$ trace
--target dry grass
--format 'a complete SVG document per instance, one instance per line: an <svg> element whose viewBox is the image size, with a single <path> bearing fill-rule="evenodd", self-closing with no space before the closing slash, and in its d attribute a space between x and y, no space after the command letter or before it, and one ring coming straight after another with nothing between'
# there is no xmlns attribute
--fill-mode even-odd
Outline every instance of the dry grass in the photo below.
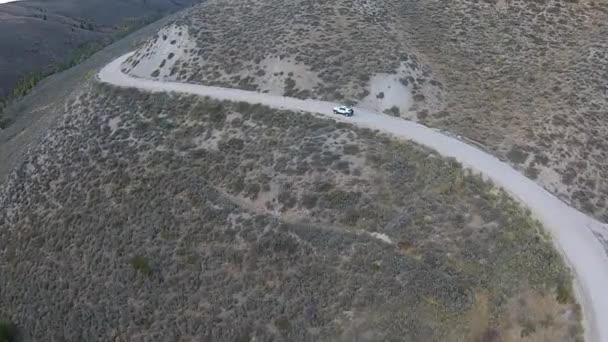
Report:
<svg viewBox="0 0 608 342"><path fill-rule="evenodd" d="M373 340L410 340L441 341L463 339L490 330L505 338L518 329L529 328L529 337L543 330L538 326L548 313L575 311L568 272L539 225L507 195L460 168L459 164L414 145L398 142L374 132L304 114L276 111L262 106L147 93L95 85L69 104L65 118L14 174L0 194L0 258L7 261L2 268L0 314L20 323L27 335L39 339L76 340L153 338L171 340L206 336L211 340L266 339L301 340L351 340L355 337ZM578 315L560 316L546 331L566 342L581 334ZM509 304L521 297L544 303L545 311L516 310ZM536 322L534 332L527 325L502 325L501 322ZM66 323L66 329L50 329Z"/></svg>
<svg viewBox="0 0 608 342"><path fill-rule="evenodd" d="M356 102L370 95L370 76L377 74L391 74L401 70L400 74L404 82L410 87L404 97L424 98L429 96L430 101L418 101L415 106L420 110L437 105L435 95L441 93L441 81L435 79L430 67L422 62L398 38L397 25L389 20L379 29L376 15L390 16L390 7L380 3L363 0L343 0L336 2L283 2L275 0L263 1L235 1L207 2L194 8L186 15L172 24L171 30L186 31L189 41L187 51L180 60L175 62L175 72L171 78L186 82L242 88L301 98L318 98L327 100ZM171 48L159 38L159 34L146 43L125 66L126 70L138 76L148 77L149 72L142 72L158 65L149 65L152 60L160 61ZM360 39L351 39L356 31ZM410 108L402 108L404 112Z"/></svg>
<svg viewBox="0 0 608 342"><path fill-rule="evenodd" d="M469 312L470 328L467 340L477 342L504 342L527 341L582 341L580 328L569 324L568 320L581 314L578 307L566 308L558 304L555 300L555 294L529 289L522 292L509 300L505 307L505 312L497 323L492 316L492 309L486 293L482 292L476 293L474 303Z"/></svg>
<svg viewBox="0 0 608 342"><path fill-rule="evenodd" d="M303 98L310 97L338 101L358 101L370 93L370 78L381 73L400 73L401 66L407 70L400 81L408 87L413 103L411 107L388 113L443 128L476 141L500 157L504 158L564 200L604 221L608 220L607 206L608 186L602 180L608 177L608 170L603 163L608 156L608 126L602 114L608 106L605 94L608 65L605 37L608 33L608 5L603 1L512 0L480 1L459 0L446 3L438 1L357 0L284 2L276 0L251 1L211 1L196 7L174 24L187 29L195 45L176 66L175 78L182 81L274 92ZM524 150L529 157L510 159L514 148ZM285 72L267 69L280 63ZM272 87L268 85L268 77L275 79ZM289 76L287 71L296 71L295 76Z"/></svg>
<svg viewBox="0 0 608 342"><path fill-rule="evenodd" d="M433 68L434 72L443 77L447 89L445 110L449 115L431 112L426 122L468 137L481 143L496 154L509 160L517 167L551 191L578 208L603 220L608 220L606 201L608 190L607 183L600 181L608 176L604 161L608 155L607 133L608 123L601 114L608 106L604 92L607 82L608 59L605 36L608 31L608 4L604 1L500 1L455 1L448 4L429 1L403 4L403 10L420 14L404 16L405 31L413 33L406 37L411 47L416 48ZM524 152L528 158L513 153L514 149Z"/></svg>

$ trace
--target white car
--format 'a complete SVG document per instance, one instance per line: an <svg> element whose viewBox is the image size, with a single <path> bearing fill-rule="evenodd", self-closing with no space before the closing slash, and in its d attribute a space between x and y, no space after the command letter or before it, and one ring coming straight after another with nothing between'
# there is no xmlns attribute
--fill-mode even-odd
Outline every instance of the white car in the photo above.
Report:
<svg viewBox="0 0 608 342"><path fill-rule="evenodd" d="M344 105L340 105L342 106L334 107L333 112L335 114L339 114L343 115L348 116L348 117L353 116L354 112L353 108Z"/></svg>

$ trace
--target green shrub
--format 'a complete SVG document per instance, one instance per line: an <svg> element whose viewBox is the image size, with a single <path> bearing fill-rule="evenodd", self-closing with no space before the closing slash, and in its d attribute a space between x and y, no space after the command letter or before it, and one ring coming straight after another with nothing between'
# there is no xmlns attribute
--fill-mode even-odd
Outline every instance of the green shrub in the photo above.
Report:
<svg viewBox="0 0 608 342"><path fill-rule="evenodd" d="M236 138L230 138L229 140L218 143L218 148L222 151L227 151L234 152L242 150L244 147L244 142L242 139Z"/></svg>
<svg viewBox="0 0 608 342"><path fill-rule="evenodd" d="M526 321L523 328L521 331L520 336L521 338L528 336L536 331L536 327L534 323L530 321Z"/></svg>
<svg viewBox="0 0 608 342"><path fill-rule="evenodd" d="M326 207L333 209L349 208L357 204L362 193L358 192L348 191L348 192L341 190L334 190L330 192L323 195L323 197L326 202Z"/></svg>
<svg viewBox="0 0 608 342"><path fill-rule="evenodd" d="M549 158L545 155L541 153L534 155L534 163L540 164L545 166L548 164L549 160Z"/></svg>
<svg viewBox="0 0 608 342"><path fill-rule="evenodd" d="M345 145L343 148L344 154L349 155L357 155L360 151L358 145L350 144L349 145Z"/></svg>
<svg viewBox="0 0 608 342"><path fill-rule="evenodd" d="M417 112L417 117L419 120L423 120L427 118L428 116L428 110L424 109L426 110L424 110Z"/></svg>
<svg viewBox="0 0 608 342"><path fill-rule="evenodd" d="M8 127L10 125L12 121L8 118L4 118L0 117L0 129L4 129Z"/></svg>
<svg viewBox="0 0 608 342"><path fill-rule="evenodd" d="M344 215L340 220L341 223L348 226L354 226L358 223L357 222L361 216L360 211L357 209L351 209L353 208L346 210L345 214Z"/></svg>
<svg viewBox="0 0 608 342"><path fill-rule="evenodd" d="M521 148L517 146L513 146L509 152L507 154L507 158L512 162L518 164L525 162L528 156L528 153L526 152Z"/></svg>
<svg viewBox="0 0 608 342"><path fill-rule="evenodd" d="M209 116L212 122L218 124L223 124L225 120L226 116L225 113L225 109L221 103L214 103L210 105L209 104L208 110Z"/></svg>
<svg viewBox="0 0 608 342"><path fill-rule="evenodd" d="M397 117L401 116L400 115L400 111L398 107L394 106L392 106L392 107L384 111L385 114L391 115Z"/></svg>
<svg viewBox="0 0 608 342"><path fill-rule="evenodd" d="M360 92L357 96L358 98L362 99L366 97L370 94L369 90L365 89L362 89L364 90Z"/></svg>
<svg viewBox="0 0 608 342"><path fill-rule="evenodd" d="M565 304L570 303L574 301L572 292L572 288L570 283L568 280L564 280L560 282L559 282L557 286L557 301L562 304Z"/></svg>
<svg viewBox="0 0 608 342"><path fill-rule="evenodd" d="M532 166L528 166L528 167L525 171L526 176L532 179L536 179L538 177L539 171L538 169Z"/></svg>
<svg viewBox="0 0 608 342"><path fill-rule="evenodd" d="M338 161L336 164L336 168L341 172L345 174L350 174L350 167L349 169L350 163L347 161Z"/></svg>
<svg viewBox="0 0 608 342"><path fill-rule="evenodd" d="M251 105L248 102L240 101L236 104L236 111L240 113L242 113L246 112L250 109Z"/></svg>
<svg viewBox="0 0 608 342"><path fill-rule="evenodd" d="M228 187L230 192L237 195L241 193L245 188L245 183L242 177L238 176L234 181L230 183Z"/></svg>
<svg viewBox="0 0 608 342"><path fill-rule="evenodd" d="M311 209L315 207L317 203L318 199L318 196L314 194L310 193L311 194L306 194L302 196L301 201L302 206L303 206L308 209Z"/></svg>
<svg viewBox="0 0 608 342"><path fill-rule="evenodd" d="M352 106L351 107L356 105L357 103L357 101L350 99L346 99L348 100L344 100L343 103L348 106ZM341 98L343 98L342 96Z"/></svg>
<svg viewBox="0 0 608 342"><path fill-rule="evenodd" d="M259 193L261 189L261 186L257 183L249 183L245 186L245 190L246 196L247 197L254 200L257 198Z"/></svg>
<svg viewBox="0 0 608 342"><path fill-rule="evenodd" d="M18 334L18 330L15 324L9 322L1 321L0 322L0 342L16 342L17 340Z"/></svg>
<svg viewBox="0 0 608 342"><path fill-rule="evenodd" d="M278 196L278 200L283 206L283 210L289 209L293 208L296 204L297 200L288 190L281 192Z"/></svg>
<svg viewBox="0 0 608 342"><path fill-rule="evenodd" d="M152 270L147 261L145 257L138 255L134 257L130 260L130 262L131 266L137 271L142 273L143 274L148 276L152 274Z"/></svg>
<svg viewBox="0 0 608 342"><path fill-rule="evenodd" d="M284 82L285 83L284 96L290 96L294 93L295 85L296 87L296 82L291 78L287 78Z"/></svg>

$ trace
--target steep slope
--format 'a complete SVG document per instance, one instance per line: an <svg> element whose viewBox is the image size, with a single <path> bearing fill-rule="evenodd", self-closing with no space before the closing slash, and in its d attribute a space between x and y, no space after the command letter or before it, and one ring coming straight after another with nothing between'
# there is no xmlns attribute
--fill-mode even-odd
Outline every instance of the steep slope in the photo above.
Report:
<svg viewBox="0 0 608 342"><path fill-rule="evenodd" d="M19 80L30 73L47 71L50 67L63 62L73 52L84 43L95 41L108 37L121 29L121 27L137 20L161 16L190 5L196 1L191 0L169 1L171 0L137 1L98 0L90 1L60 0L47 1L35 0L0 4L0 99L8 95Z"/></svg>
<svg viewBox="0 0 608 342"><path fill-rule="evenodd" d="M135 76L184 81L214 85L223 85L303 98L309 97L330 100L361 100L371 108L382 111L395 106L407 116L415 115L418 110L439 109L442 92L442 83L435 79L429 66L418 60L401 38L398 26L390 13L390 2L379 2L368 6L350 1L297 1L286 3L278 1L212 1L192 9L189 14L168 27L140 50L125 67Z"/></svg>
<svg viewBox="0 0 608 342"><path fill-rule="evenodd" d="M606 35L608 31L608 4L604 1L494 1L490 2L458 1L446 6L441 2L427 1L419 2L419 9L426 16L411 16L407 22L412 33L411 42L431 60L435 70L445 78L450 90L447 112L429 117L429 122L474 139L512 163L565 200L607 222L608 218L606 202L608 183L603 181L608 175L606 166L608 121L603 113L607 110L608 63Z"/></svg>
<svg viewBox="0 0 608 342"><path fill-rule="evenodd" d="M415 145L400 143L378 133L306 114L272 110L256 104L219 102L201 98L144 93L91 83L67 103L64 118L26 158L0 192L0 287L0 315L18 326L32 340L214 340L367 340L534 340L571 341L581 338L580 310L573 300L568 273L541 226L502 192L463 171L458 164Z"/></svg>
<svg viewBox="0 0 608 342"><path fill-rule="evenodd" d="M564 200L604 221L608 220L606 203L608 170L605 166L608 124L602 114L607 107L608 61L605 37L608 32L608 6L605 2L581 1L433 1L359 0L282 2L273 0L243 1L209 1L192 9L188 15L173 23L142 47L124 67L129 74L139 77L235 87L303 98L309 97L337 101L358 101L361 106L444 128L461 135L510 162Z"/></svg>

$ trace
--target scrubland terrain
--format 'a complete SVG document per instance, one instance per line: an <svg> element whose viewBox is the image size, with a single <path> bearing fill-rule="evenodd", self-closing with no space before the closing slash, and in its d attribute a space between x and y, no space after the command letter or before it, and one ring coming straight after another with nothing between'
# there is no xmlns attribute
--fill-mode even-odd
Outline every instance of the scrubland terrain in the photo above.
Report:
<svg viewBox="0 0 608 342"><path fill-rule="evenodd" d="M188 6L196 1L190 0L153 0L139 1L89 0L85 1L75 0L29 0L0 4L0 112L4 106L3 101L20 92L27 84L57 69L63 69L63 65L75 59L85 50L90 49L98 44L101 48L113 37L133 28L142 26L153 18L157 19L162 16ZM2 118L0 113L0 129L7 125L2 123Z"/></svg>
<svg viewBox="0 0 608 342"><path fill-rule="evenodd" d="M431 60L435 71L443 76L450 92L445 114L431 115L428 121L479 141L497 154L506 158L532 178L536 179L548 189L585 212L592 214L606 222L608 218L606 199L608 193L606 160L608 149L606 138L608 123L604 114L608 105L606 94L608 63L605 38L608 31L608 4L604 1L498 1L494 3L459 1L445 7L437 2L420 2L419 10L430 15L408 17L412 34L411 42Z"/></svg>
<svg viewBox="0 0 608 342"><path fill-rule="evenodd" d="M393 20L379 23L379 18L389 15L382 4L369 3L369 8L353 1L319 2L305 1L285 3L277 1L212 1L196 7L155 36L125 64L125 70L134 76L233 87L301 98L314 98L335 101L358 101L380 111L393 109L397 116L402 111L404 116L415 116L417 112L439 107L443 86L441 81L435 79L429 66L422 63L399 38Z"/></svg>
<svg viewBox="0 0 608 342"><path fill-rule="evenodd" d="M194 8L153 37L124 66L124 70L137 77L234 87L302 98L316 98L334 101L355 102L370 109L440 127L461 135L510 162L564 200L606 222L608 218L606 202L608 170L605 163L608 146L605 138L608 128L605 118L608 63L605 38L608 33L608 5L603 1L437 1L356 0L280 2L275 0L243 1L208 1Z"/></svg>
<svg viewBox="0 0 608 342"><path fill-rule="evenodd" d="M412 143L399 142L376 132L306 114L275 110L259 105L223 102L192 96L152 94L88 82L96 68L129 49L130 40L92 59L88 71L81 68L43 84L23 105L37 124L22 120L0 133L1 176L18 165L0 189L0 338L17 332L28 341L276 340L281 341L582 341L581 310L573 298L570 274L541 226L502 191L461 169L460 165ZM447 129L506 159L558 196L606 222L605 112L607 8L602 1L378 1L356 0L290 2L213 0L183 12L143 43L121 69L135 77L233 87L293 97L356 102L364 108ZM77 91L63 106L65 94Z"/></svg>
<svg viewBox="0 0 608 342"><path fill-rule="evenodd" d="M273 110L259 105L221 102L195 97L143 93L91 83L67 103L64 117L37 148L33 149L0 191L0 260L0 314L33 340L187 340L198 338L213 340L335 340L514 341L581 341L580 310L572 297L570 276L540 225L501 191L462 170L458 164L415 145L398 142L376 132L304 114Z"/></svg>

